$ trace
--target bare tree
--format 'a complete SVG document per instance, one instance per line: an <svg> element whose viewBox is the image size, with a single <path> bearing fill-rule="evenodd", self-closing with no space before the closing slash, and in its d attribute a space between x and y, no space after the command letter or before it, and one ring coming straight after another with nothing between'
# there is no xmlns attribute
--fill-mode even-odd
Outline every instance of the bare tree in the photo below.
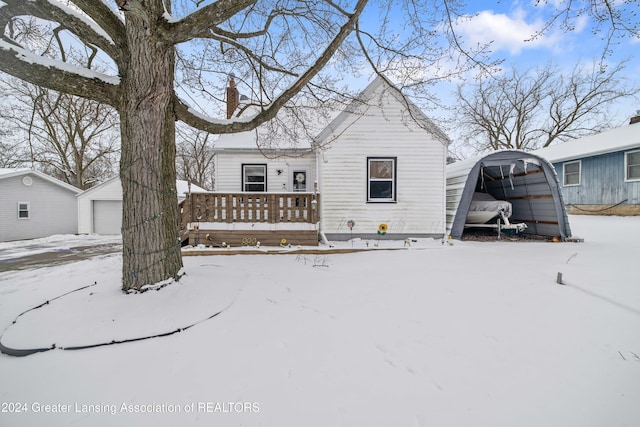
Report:
<svg viewBox="0 0 640 427"><path fill-rule="evenodd" d="M28 157L24 155L22 153L24 146L17 138L14 138L12 132L11 133L0 119L0 168L11 168L24 167L24 159Z"/></svg>
<svg viewBox="0 0 640 427"><path fill-rule="evenodd" d="M213 135L208 133L189 128L178 127L177 132L178 136L177 141L177 175L178 179L190 181L201 187L209 190L214 188L214 168Z"/></svg>
<svg viewBox="0 0 640 427"><path fill-rule="evenodd" d="M177 232L175 120L210 133L219 134L251 130L275 117L281 108L341 97L345 84L339 85L335 76L346 73L357 74L366 62L378 73L385 73L403 90L428 98L425 84L482 61L483 46L476 52L456 50L460 45L452 28L464 3L457 0L297 0L1 0L0 23L4 30L0 44L0 69L33 84L113 106L120 115L121 145L120 175L123 187L123 290L131 290L178 277L182 264ZM258 111L241 119L221 120L207 117L177 96L189 91L212 104L222 97L224 83L232 71L240 82L250 88ZM56 41L60 45L81 44L90 62L103 61L114 70L107 75L42 57ZM616 22L627 22L629 17L610 14ZM50 31L42 33L40 23L46 22ZM360 19L369 2L366 19Z"/></svg>
<svg viewBox="0 0 640 427"><path fill-rule="evenodd" d="M569 74L564 75L559 68L549 63L541 68L523 70L513 67L508 74L487 77L471 87L458 86L458 104L456 121L465 134L466 143L479 152L490 150L507 149L531 150L547 146L555 142L574 138L602 130L611 123L609 107L619 99L633 96L639 92L640 88L625 83L621 76L626 61L621 62L609 69L600 68L599 61L595 61L593 67L585 70L577 64Z"/></svg>
<svg viewBox="0 0 640 427"><path fill-rule="evenodd" d="M49 174L80 189L87 189L107 176L113 175L119 151L119 142L117 114L113 108L85 98L77 97L44 89L17 79L5 79L5 103L0 109L0 116L13 132L15 138L22 138L29 142L29 150L22 150L21 158L17 164L35 166Z"/></svg>

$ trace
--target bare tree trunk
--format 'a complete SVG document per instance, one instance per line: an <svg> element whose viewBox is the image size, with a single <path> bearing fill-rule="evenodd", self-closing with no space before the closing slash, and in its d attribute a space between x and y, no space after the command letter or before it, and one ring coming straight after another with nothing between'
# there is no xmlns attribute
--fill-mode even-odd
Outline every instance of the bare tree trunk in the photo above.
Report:
<svg viewBox="0 0 640 427"><path fill-rule="evenodd" d="M180 245L178 238L175 156L175 120L172 100L174 81L174 48L157 39L152 28L157 20L154 12L138 10L126 15L130 54L127 66L127 71L122 80L123 89L120 110L122 139L120 173L123 189L123 210L122 225L123 247L123 291L139 290L146 285L152 285L167 279L177 278L182 265ZM159 16L162 11L155 11Z"/></svg>

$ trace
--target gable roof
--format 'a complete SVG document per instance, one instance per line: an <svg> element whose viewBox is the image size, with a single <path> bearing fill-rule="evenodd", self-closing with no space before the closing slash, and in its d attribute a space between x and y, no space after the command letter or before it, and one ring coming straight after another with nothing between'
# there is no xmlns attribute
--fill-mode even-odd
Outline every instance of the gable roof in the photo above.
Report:
<svg viewBox="0 0 640 427"><path fill-rule="evenodd" d="M62 188L75 194L79 194L82 190L76 187L66 183L48 175L38 171L25 168L0 168L0 180L9 178L13 177L17 177L29 175L34 175L42 179Z"/></svg>
<svg viewBox="0 0 640 427"><path fill-rule="evenodd" d="M366 88L329 122L312 141L303 141L298 147L283 147L267 149L259 148L257 142L258 137L257 130L237 133L220 135L214 146L214 150L223 151L242 151L247 150L276 151L292 151L297 152L314 151L314 146L330 137L333 133L351 114L355 113L369 102L375 94L382 90L386 90L398 102L407 106L413 119L415 119L419 126L430 132L441 142L445 145L449 144L451 139L414 104L408 98L404 97L396 87L385 78L378 75Z"/></svg>
<svg viewBox="0 0 640 427"><path fill-rule="evenodd" d="M405 105L409 109L411 116L417 123L421 127L429 132L437 138L443 145L447 145L451 142L447 135L412 102L406 97L388 80L384 77L379 75L339 114L316 138L316 143L320 143L331 137L334 133L348 118L351 114L357 114L379 91L385 91L385 94L389 94L398 102Z"/></svg>
<svg viewBox="0 0 640 427"><path fill-rule="evenodd" d="M213 146L213 151L254 151L258 150L266 152L307 152L311 151L311 145L309 141L296 141L296 146L288 145L283 145L275 147L264 148L260 147L258 143L260 130L265 129L266 124L262 124L255 129L248 131L224 134L219 135ZM259 113L258 107L249 107L244 113L249 115Z"/></svg>
<svg viewBox="0 0 640 427"><path fill-rule="evenodd" d="M533 151L532 153L543 157L552 162L557 162L577 159L604 154L636 148L640 148L640 124L632 124L608 130L600 133L553 145Z"/></svg>

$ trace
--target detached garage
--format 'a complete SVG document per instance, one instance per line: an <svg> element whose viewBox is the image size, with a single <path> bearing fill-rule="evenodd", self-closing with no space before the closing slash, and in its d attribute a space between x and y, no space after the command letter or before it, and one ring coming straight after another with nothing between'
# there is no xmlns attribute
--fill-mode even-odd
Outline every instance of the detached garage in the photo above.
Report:
<svg viewBox="0 0 640 427"><path fill-rule="evenodd" d="M78 234L121 234L122 212L122 189L119 177L115 177L85 191L78 195Z"/></svg>
<svg viewBox="0 0 640 427"><path fill-rule="evenodd" d="M504 150L454 163L447 166L446 174L447 178L447 230L452 238L461 239L465 228L482 226L491 227L497 224L498 218L507 217L510 224L525 224L521 232L525 233L551 237L557 236L564 240L572 236L556 173L552 165L542 157L516 150Z"/></svg>
<svg viewBox="0 0 640 427"><path fill-rule="evenodd" d="M78 195L78 234L99 234L104 235L117 234L121 234L122 214L122 188L120 179L116 176ZM179 200L183 199L185 194L188 190L188 185L186 181L178 181L176 182L177 195ZM191 192L205 192L205 190L193 184L191 186Z"/></svg>

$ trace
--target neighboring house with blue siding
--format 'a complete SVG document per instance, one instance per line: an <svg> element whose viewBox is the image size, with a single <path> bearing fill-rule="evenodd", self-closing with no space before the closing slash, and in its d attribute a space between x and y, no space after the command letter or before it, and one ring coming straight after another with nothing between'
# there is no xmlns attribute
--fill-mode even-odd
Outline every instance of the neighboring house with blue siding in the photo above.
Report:
<svg viewBox="0 0 640 427"><path fill-rule="evenodd" d="M574 140L547 147L533 152L552 162L558 174L567 211L572 214L621 215L640 215L640 123L633 118L631 124Z"/></svg>
<svg viewBox="0 0 640 427"><path fill-rule="evenodd" d="M76 196L81 190L38 171L26 169L0 169L0 241L10 241L45 237L56 234L75 234L77 230L77 201Z"/></svg>

